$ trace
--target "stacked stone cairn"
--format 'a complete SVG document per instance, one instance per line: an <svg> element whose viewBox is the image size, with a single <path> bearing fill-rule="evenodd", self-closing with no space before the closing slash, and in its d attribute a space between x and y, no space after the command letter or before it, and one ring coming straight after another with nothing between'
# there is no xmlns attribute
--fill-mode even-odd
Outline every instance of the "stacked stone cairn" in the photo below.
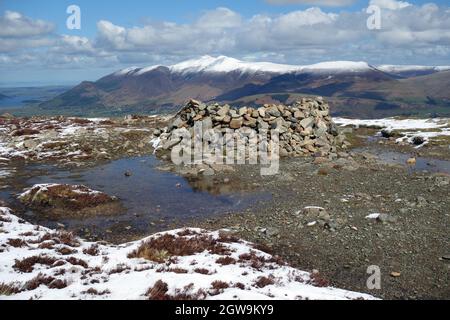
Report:
<svg viewBox="0 0 450 320"><path fill-rule="evenodd" d="M327 157L331 159L337 157L338 148L346 148L347 144L342 134L340 134L329 113L329 105L320 97L314 98L303 98L289 106L268 104L257 108L249 107L233 108L228 105L220 105L216 103L208 105L198 101L192 100L175 115L167 127L155 130L154 135L159 141L158 152L169 151L180 142L171 138L173 133L183 128L188 130L193 138L195 122L202 121L203 128L211 128L224 134L231 129L237 132L246 128L252 129L258 133L262 132L267 134L267 142L271 137L271 130L278 130L280 147L279 152L280 157L291 157L312 155L318 157Z"/></svg>

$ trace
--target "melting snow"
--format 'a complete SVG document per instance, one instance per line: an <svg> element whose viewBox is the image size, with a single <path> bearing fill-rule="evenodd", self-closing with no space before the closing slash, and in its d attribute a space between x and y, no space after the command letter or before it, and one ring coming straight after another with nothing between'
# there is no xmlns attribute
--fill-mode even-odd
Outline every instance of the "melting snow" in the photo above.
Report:
<svg viewBox="0 0 450 320"><path fill-rule="evenodd" d="M168 285L167 295L175 295L181 291L188 294L202 292L201 298L214 299L376 299L370 295L329 287L319 287L314 285L314 278L310 273L298 270L281 263L271 260L272 256L255 249L251 243L236 239L228 241L222 239L219 232L209 232L199 229L185 229L156 234L142 240L119 245L102 244L89 242L76 238L69 241L62 241L62 235L52 230L25 222L12 214L8 208L0 208L0 217L2 221L0 236L0 283L18 289L9 296L0 296L1 299L146 299L146 293L159 279ZM220 252L216 253L207 250L186 256L173 257L161 263L154 262L140 258L130 258L129 254L139 247L143 242L164 236L170 235L188 241L196 237L206 236L216 240L230 252L228 256ZM25 264L21 269L15 263L29 257L47 257L51 262ZM224 281L230 286L224 289L212 289L213 281ZM249 254L264 262L256 266L242 257ZM263 285L255 284L262 277L270 278L274 281ZM235 263L226 264L220 263L218 258L233 258ZM37 281L39 274L43 282Z"/></svg>
<svg viewBox="0 0 450 320"><path fill-rule="evenodd" d="M368 127L372 126L389 131L398 130L405 130L401 132L404 136L397 139L396 142L407 142L412 143L415 137L421 137L425 139L425 145L430 138L442 136L450 136L450 118L416 119L398 119L394 118L374 119L366 119L368 120L341 118L338 117L333 119L335 123L341 126L346 126L350 125L358 127L361 126ZM437 129L433 131L423 131L432 129Z"/></svg>

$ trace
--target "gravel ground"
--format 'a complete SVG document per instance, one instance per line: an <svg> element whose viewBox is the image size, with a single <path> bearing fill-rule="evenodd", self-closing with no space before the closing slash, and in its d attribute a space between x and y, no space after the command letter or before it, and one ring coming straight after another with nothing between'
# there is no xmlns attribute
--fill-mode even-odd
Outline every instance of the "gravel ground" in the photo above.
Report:
<svg viewBox="0 0 450 320"><path fill-rule="evenodd" d="M273 252L280 255L294 266L309 270L316 269L335 286L370 293L384 299L450 299L450 265L448 259L449 254L450 206L449 192L448 177L428 174L412 173L405 167L380 164L368 155L354 155L359 169L352 171L341 169L322 170L309 159L294 159L282 161L279 175L272 177L259 177L259 167L239 166L234 173L226 173L226 177L241 189L257 190L272 193L273 200L239 213L195 224L211 229L222 227L231 228L244 238L270 247ZM381 268L381 290L369 290L366 285L367 269L371 264ZM314 214L301 209L308 206L319 206L324 208L327 214L314 218ZM381 219L367 219L366 216L373 213L382 213Z"/></svg>

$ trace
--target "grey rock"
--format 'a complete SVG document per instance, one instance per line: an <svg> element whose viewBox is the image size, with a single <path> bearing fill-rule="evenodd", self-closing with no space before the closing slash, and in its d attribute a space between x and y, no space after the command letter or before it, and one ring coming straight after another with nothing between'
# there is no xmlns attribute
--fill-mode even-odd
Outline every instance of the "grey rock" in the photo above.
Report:
<svg viewBox="0 0 450 320"><path fill-rule="evenodd" d="M304 119L300 121L300 125L305 129L310 128L312 127L314 123L314 119L313 117L309 117L309 118Z"/></svg>

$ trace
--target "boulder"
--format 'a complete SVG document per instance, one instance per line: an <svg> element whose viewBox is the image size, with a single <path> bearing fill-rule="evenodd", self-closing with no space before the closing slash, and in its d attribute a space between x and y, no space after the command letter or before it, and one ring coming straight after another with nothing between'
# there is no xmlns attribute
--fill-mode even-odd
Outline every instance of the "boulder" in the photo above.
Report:
<svg viewBox="0 0 450 320"><path fill-rule="evenodd" d="M242 127L243 123L243 118L239 117L240 118L233 118L230 123L230 128L233 129L238 129Z"/></svg>

